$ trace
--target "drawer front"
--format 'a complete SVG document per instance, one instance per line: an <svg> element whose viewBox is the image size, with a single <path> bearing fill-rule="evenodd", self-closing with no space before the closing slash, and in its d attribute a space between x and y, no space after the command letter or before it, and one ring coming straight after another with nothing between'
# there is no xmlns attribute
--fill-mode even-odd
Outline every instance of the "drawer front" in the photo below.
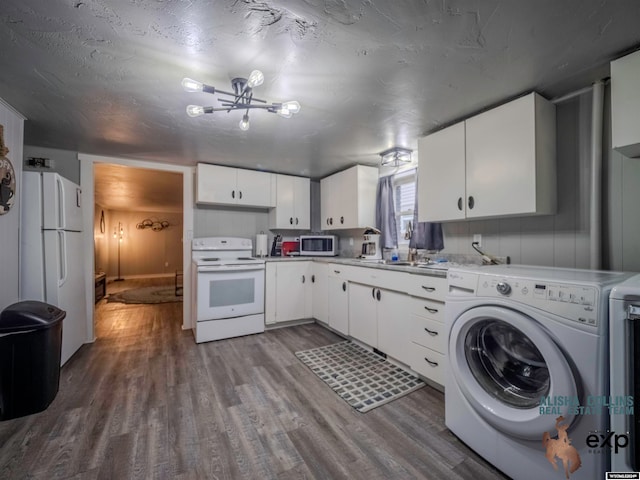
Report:
<svg viewBox="0 0 640 480"><path fill-rule="evenodd" d="M410 274L410 281L409 292L411 295L423 298L427 298L444 302L447 292L447 279L442 277L438 277Z"/></svg>
<svg viewBox="0 0 640 480"><path fill-rule="evenodd" d="M411 313L420 316L428 318L444 323L445 319L444 311L446 305L442 302L415 297L410 297L411 305Z"/></svg>
<svg viewBox="0 0 640 480"><path fill-rule="evenodd" d="M361 284L384 289L406 293L408 289L409 274L405 272L395 272L379 268L361 267L352 267L349 271L349 280Z"/></svg>
<svg viewBox="0 0 640 480"><path fill-rule="evenodd" d="M442 386L444 386L445 377L444 376L447 368L446 361L446 356L413 342L411 344L412 357L411 368L416 372Z"/></svg>
<svg viewBox="0 0 640 480"><path fill-rule="evenodd" d="M411 315L411 335L410 337L412 341L442 354L446 353L445 328L444 324L436 321L419 316Z"/></svg>

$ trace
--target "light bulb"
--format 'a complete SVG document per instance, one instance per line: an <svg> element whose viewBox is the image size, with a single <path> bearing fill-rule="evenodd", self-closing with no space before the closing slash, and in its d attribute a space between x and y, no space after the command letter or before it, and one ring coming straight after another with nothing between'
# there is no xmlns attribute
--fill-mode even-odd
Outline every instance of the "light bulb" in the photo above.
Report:
<svg viewBox="0 0 640 480"><path fill-rule="evenodd" d="M198 92L203 91L203 83L200 82L189 78L183 78L182 82L181 83L185 91L190 92Z"/></svg>
<svg viewBox="0 0 640 480"><path fill-rule="evenodd" d="M281 104L279 108L275 112L280 116L286 118L291 118L292 115L299 112L300 108L300 104L296 101L289 101Z"/></svg>
<svg viewBox="0 0 640 480"><path fill-rule="evenodd" d="M282 108L288 110L291 114L295 114L299 112L301 107L300 106L299 102L295 101L289 101L282 104Z"/></svg>
<svg viewBox="0 0 640 480"><path fill-rule="evenodd" d="M245 114L242 118L240 122L239 121L239 126L241 130L245 131L249 130L249 118L247 114Z"/></svg>
<svg viewBox="0 0 640 480"><path fill-rule="evenodd" d="M247 87L252 88L253 88L260 85L264 82L264 76L262 72L258 70L253 70L249 76L247 83Z"/></svg>
<svg viewBox="0 0 640 480"><path fill-rule="evenodd" d="M204 107L196 105L188 105L186 109L187 114L191 117L196 117L204 114Z"/></svg>

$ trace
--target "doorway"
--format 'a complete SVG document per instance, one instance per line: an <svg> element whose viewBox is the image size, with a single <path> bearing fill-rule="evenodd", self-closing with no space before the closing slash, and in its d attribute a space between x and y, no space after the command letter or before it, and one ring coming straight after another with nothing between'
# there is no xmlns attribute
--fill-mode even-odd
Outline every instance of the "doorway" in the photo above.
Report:
<svg viewBox="0 0 640 480"><path fill-rule="evenodd" d="M95 272L103 271L107 281L107 292L114 282L125 283L118 278L133 280L138 284L142 278L156 279L151 283L166 283L174 286L175 281L180 281L182 301L182 329L191 329L190 299L191 241L193 229L193 167L189 167L126 159L80 154L81 168L81 183L85 204L95 206L84 210L84 219L86 265L93 265ZM89 342L95 340L95 318L93 278L87 278L88 326L90 330ZM122 290L118 285L111 290Z"/></svg>

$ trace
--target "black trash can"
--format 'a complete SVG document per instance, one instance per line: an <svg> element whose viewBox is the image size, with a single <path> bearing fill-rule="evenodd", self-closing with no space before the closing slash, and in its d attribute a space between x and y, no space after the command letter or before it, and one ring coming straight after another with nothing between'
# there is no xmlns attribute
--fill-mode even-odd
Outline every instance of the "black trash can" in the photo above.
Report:
<svg viewBox="0 0 640 480"><path fill-rule="evenodd" d="M16 418L46 410L58 393L59 384L62 338L62 324L67 312L52 305L37 301L24 301L10 305L0 313L0 421Z"/></svg>

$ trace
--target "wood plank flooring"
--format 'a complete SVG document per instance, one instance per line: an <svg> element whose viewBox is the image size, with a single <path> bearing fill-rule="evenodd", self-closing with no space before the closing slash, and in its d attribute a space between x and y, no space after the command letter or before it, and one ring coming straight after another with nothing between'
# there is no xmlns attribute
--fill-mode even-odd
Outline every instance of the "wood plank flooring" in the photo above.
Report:
<svg viewBox="0 0 640 480"><path fill-rule="evenodd" d="M353 479L501 479L505 478L449 433L444 424L443 394L428 386L363 415L352 409L295 357L293 352L337 342L342 338L315 324L276 329L262 334L196 345L191 332L181 330L182 304L127 305L100 300L96 313L96 343L83 346L61 370L60 391L51 406L44 412L0 423L0 479ZM108 285L109 292L141 285L145 282L128 280ZM174 281L170 279L153 279L152 284Z"/></svg>

